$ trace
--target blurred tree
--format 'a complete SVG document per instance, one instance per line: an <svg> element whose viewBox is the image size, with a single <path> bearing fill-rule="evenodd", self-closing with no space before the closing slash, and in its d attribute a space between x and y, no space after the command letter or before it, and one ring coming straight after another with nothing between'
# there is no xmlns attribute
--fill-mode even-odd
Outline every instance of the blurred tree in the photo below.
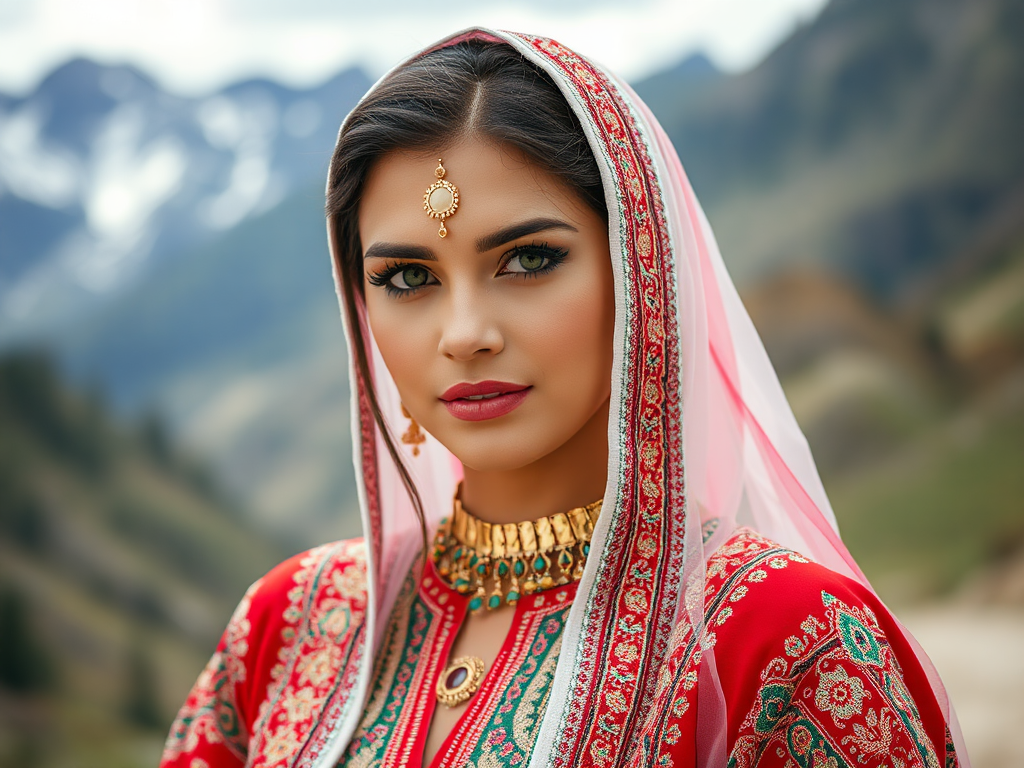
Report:
<svg viewBox="0 0 1024 768"><path fill-rule="evenodd" d="M157 685L153 665L145 646L139 637L134 637L131 643L127 658L127 687L125 703L125 715L132 722L145 728L160 729L168 726L161 714L157 694Z"/></svg>
<svg viewBox="0 0 1024 768"><path fill-rule="evenodd" d="M40 554L45 549L49 536L48 523L40 504L29 492L14 467L0 460L0 536L33 553Z"/></svg>
<svg viewBox="0 0 1024 768"><path fill-rule="evenodd" d="M169 434L165 422L158 412L154 410L150 410L141 417L138 429L139 438L148 455L162 465L167 466L172 465L174 457Z"/></svg>
<svg viewBox="0 0 1024 768"><path fill-rule="evenodd" d="M22 350L8 353L0 362L0 414L24 426L45 446L87 473L101 472L106 464L108 444L97 438L96 430L87 428L95 419L83 418L82 403L69 401L59 384L56 370L49 355L37 350Z"/></svg>
<svg viewBox="0 0 1024 768"><path fill-rule="evenodd" d="M11 587L0 588L0 659L0 685L16 693L28 693L44 690L50 687L54 680L54 668L32 626L29 603L22 593Z"/></svg>

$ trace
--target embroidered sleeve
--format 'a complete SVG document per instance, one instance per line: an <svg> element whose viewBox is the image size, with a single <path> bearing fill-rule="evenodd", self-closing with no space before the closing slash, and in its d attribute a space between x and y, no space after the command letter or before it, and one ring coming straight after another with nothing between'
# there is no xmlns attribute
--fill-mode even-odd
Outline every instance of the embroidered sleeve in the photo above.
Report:
<svg viewBox="0 0 1024 768"><path fill-rule="evenodd" d="M848 605L827 592L821 592L821 611L807 616L800 624L798 632L784 639L784 652L765 667L754 705L742 723L730 758L730 767L831 766L891 765L907 767L941 768L940 761L890 643L869 606Z"/></svg>
<svg viewBox="0 0 1024 768"><path fill-rule="evenodd" d="M709 560L706 579L704 628L699 639L684 619L677 628L659 673L652 703L634 741L631 765L664 767L694 765L695 751L702 743L698 719L702 658L712 648L726 709L728 768L915 768L956 768L957 760L940 707L916 655L897 624L869 589L743 528Z"/></svg>
<svg viewBox="0 0 1024 768"><path fill-rule="evenodd" d="M348 682L356 665L344 660L358 657L358 639L366 608L365 549L362 540L351 540L324 545L299 554L277 566L249 589L235 612L217 648L174 721L164 749L161 768L226 768L248 764L272 766L286 762L302 746L317 723L340 675Z"/></svg>
<svg viewBox="0 0 1024 768"><path fill-rule="evenodd" d="M299 624L306 618L306 597L326 565L346 566L354 553L361 552L361 541L324 545L299 554L279 564L248 590L233 615L213 655L199 677L172 725L163 754L161 768L218 768L244 764L259 736L261 720L266 714L268 692L276 689L294 655Z"/></svg>
<svg viewBox="0 0 1024 768"><path fill-rule="evenodd" d="M262 582L257 581L248 590L235 611L213 655L199 677L173 723L166 742L161 763L162 767L202 768L241 765L245 762L248 737L245 714L239 703L245 701L243 689L250 675L248 668L252 623L250 615L252 599Z"/></svg>

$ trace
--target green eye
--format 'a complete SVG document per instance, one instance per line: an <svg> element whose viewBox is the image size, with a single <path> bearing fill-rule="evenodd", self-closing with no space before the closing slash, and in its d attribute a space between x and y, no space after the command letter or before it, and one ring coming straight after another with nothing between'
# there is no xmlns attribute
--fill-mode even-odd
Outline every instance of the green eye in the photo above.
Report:
<svg viewBox="0 0 1024 768"><path fill-rule="evenodd" d="M410 266L395 274L392 278L391 282L396 287L402 289L407 289L416 288L424 285L428 282L429 274L427 270L420 266Z"/></svg>
<svg viewBox="0 0 1024 768"><path fill-rule="evenodd" d="M528 277L539 277L548 273L555 269L564 262L568 255L568 250L564 248L551 247L546 243L536 243L517 246L505 254L504 265L501 270L501 274L509 274Z"/></svg>
<svg viewBox="0 0 1024 768"><path fill-rule="evenodd" d="M544 265L545 259L541 254L534 252L528 252L517 257L521 266L522 266L525 271L535 271L542 268Z"/></svg>
<svg viewBox="0 0 1024 768"><path fill-rule="evenodd" d="M524 274L542 272L547 268L552 260L552 255L538 248L524 247L508 260L504 268L505 272Z"/></svg>

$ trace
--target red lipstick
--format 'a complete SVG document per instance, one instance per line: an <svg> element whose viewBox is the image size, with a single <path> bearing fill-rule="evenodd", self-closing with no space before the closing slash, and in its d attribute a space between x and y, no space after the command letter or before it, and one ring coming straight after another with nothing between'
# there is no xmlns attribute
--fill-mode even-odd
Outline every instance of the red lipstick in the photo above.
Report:
<svg viewBox="0 0 1024 768"><path fill-rule="evenodd" d="M520 405L525 399L531 388L530 386L497 381L485 381L477 383L460 383L448 389L440 398L452 416L465 421L481 421L500 417L509 413Z"/></svg>

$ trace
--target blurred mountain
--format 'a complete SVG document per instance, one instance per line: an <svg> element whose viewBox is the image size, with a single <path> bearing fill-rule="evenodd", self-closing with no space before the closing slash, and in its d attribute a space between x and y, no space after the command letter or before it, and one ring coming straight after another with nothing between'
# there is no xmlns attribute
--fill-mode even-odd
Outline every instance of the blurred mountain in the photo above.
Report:
<svg viewBox="0 0 1024 768"><path fill-rule="evenodd" d="M262 538L213 486L206 466L175 448L160 421L152 415L131 426L110 418L98 396L68 389L44 355L20 351L0 358L0 648L0 765L135 764L140 744L149 750L148 764L157 759L161 738L246 587L289 553L282 545Z"/></svg>
<svg viewBox="0 0 1024 768"><path fill-rule="evenodd" d="M1024 216L1024 38L1024 6L1011 0L832 0L814 21L799 29L754 70L735 76L695 80L684 70L654 77L634 86L665 126L709 215L732 273L744 284L793 265L817 265L853 279L874 298L893 306L915 300L984 233L1021 227Z"/></svg>
<svg viewBox="0 0 1024 768"><path fill-rule="evenodd" d="M265 528L283 533L300 531L309 543L358 534L351 460L346 351L326 247L322 192L312 187L285 200L275 208L197 248L179 254L172 267L141 281L137 290L113 300L88 322L69 330L61 342L65 360L76 371L100 372L115 381L121 403L140 404L158 396L180 435L215 458L219 477L246 501L247 506Z"/></svg>
<svg viewBox="0 0 1024 768"><path fill-rule="evenodd" d="M223 395L221 384L237 382L257 362L279 371L312 346L308 317L333 301L324 246L321 191L338 124L370 82L360 70L347 70L312 90L294 90L266 80L247 80L200 99L167 94L153 81L131 67L106 66L79 59L58 68L29 96L0 98L0 348L28 341L56 348L64 367L79 380L101 381L119 411L170 401L175 431L181 431L185 415L202 407L186 394ZM280 460L300 438L295 420L276 408L258 415L276 425L215 434L210 445L232 467L221 467L230 485L266 500L255 508L281 510L276 502L301 482ZM336 348L327 389L341 421L313 417L317 424L336 427L343 453L324 471L347 478L347 409L343 408L344 351ZM336 521L338 502L352 486L329 477L318 483L304 506ZM281 489L254 488L248 480L259 477L287 477ZM232 396L234 412L244 406Z"/></svg>
<svg viewBox="0 0 1024 768"><path fill-rule="evenodd" d="M172 95L134 67L102 65L79 58L56 69L25 97L0 97L0 343L59 335L113 299L136 287L139 280L171 267L179 252L206 243L324 176L338 123L369 85L368 77L357 69L346 70L315 89L296 90L263 80L246 81L199 99Z"/></svg>

